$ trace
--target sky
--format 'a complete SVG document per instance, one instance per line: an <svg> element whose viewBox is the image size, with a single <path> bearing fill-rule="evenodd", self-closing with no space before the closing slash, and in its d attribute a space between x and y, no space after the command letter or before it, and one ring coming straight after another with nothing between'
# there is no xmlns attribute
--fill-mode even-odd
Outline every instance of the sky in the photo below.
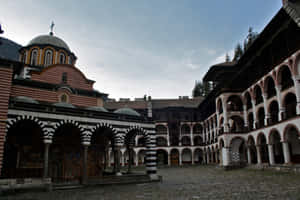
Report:
<svg viewBox="0 0 300 200"><path fill-rule="evenodd" d="M178 98L178 96L191 96L196 79L200 81L211 65L224 62L226 53L232 56L233 50L237 43L243 41L250 26L257 32L261 32L282 6L281 0L253 0L249 1L233 0L222 1L218 0L118 0L53 0L49 1L23 0L0 0L1 9L0 22L5 32L2 36L12 40L24 46L28 44L30 40L39 35L49 33L50 23L54 21L54 35L63 39L78 58L76 65L88 78L96 81L94 88L101 92L108 93L110 98L138 98L146 95L155 98Z"/></svg>

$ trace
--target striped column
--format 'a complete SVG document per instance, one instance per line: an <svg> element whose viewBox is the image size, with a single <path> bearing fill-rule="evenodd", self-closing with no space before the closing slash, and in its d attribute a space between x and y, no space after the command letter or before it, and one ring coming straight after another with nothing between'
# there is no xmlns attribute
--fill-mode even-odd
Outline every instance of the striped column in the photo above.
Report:
<svg viewBox="0 0 300 200"><path fill-rule="evenodd" d="M146 139L146 168L147 174L156 174L157 172L157 153L155 149L156 147L156 138L154 134L152 133L148 133L148 137Z"/></svg>

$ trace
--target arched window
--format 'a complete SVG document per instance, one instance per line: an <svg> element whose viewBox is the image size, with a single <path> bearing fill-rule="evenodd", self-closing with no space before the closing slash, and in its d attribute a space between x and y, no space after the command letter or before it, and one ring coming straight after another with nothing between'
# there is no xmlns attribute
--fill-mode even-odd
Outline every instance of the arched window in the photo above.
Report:
<svg viewBox="0 0 300 200"><path fill-rule="evenodd" d="M69 101L69 96L68 95L64 93L64 95L63 93L60 97L60 102L64 103L68 103Z"/></svg>
<svg viewBox="0 0 300 200"><path fill-rule="evenodd" d="M266 85L267 91L267 97L268 99L276 95L276 92L274 80L270 77L268 77L266 82L267 86Z"/></svg>
<svg viewBox="0 0 300 200"><path fill-rule="evenodd" d="M26 53L25 51L22 55L21 60L22 63L25 63L26 61Z"/></svg>
<svg viewBox="0 0 300 200"><path fill-rule="evenodd" d="M53 54L52 50L46 50L45 55L44 63L46 67L47 66L48 66L52 64Z"/></svg>
<svg viewBox="0 0 300 200"><path fill-rule="evenodd" d="M256 86L255 89L255 95L256 105L257 105L263 102L262 92L260 87L258 86Z"/></svg>
<svg viewBox="0 0 300 200"><path fill-rule="evenodd" d="M32 50L31 55L31 59L30 64L33 65L37 65L37 61L38 51L39 50L36 49Z"/></svg>
<svg viewBox="0 0 300 200"><path fill-rule="evenodd" d="M65 62L66 58L64 53L60 53L59 60L60 65L61 64L65 64Z"/></svg>
<svg viewBox="0 0 300 200"><path fill-rule="evenodd" d="M251 97L248 91L245 96L246 100L247 110L251 109L252 107Z"/></svg>
<svg viewBox="0 0 300 200"><path fill-rule="evenodd" d="M63 84L67 84L67 72L63 72L62 77L62 82Z"/></svg>

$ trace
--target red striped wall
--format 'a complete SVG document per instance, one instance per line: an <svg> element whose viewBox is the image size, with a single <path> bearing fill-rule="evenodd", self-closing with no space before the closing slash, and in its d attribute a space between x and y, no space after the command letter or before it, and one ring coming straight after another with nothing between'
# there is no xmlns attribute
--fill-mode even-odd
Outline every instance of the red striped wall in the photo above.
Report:
<svg viewBox="0 0 300 200"><path fill-rule="evenodd" d="M4 152L4 145L6 133L6 124L8 108L9 98L11 90L12 74L12 69L3 67L0 66L0 86L1 90L0 97L0 176L1 174L2 164Z"/></svg>
<svg viewBox="0 0 300 200"><path fill-rule="evenodd" d="M55 103L59 102L59 97L62 93L63 91L62 90L56 91L42 90L42 89L27 87L17 85L13 85L12 88L11 96L14 97L19 96L23 96L30 97L38 101L42 101L51 103ZM69 95L70 99L70 103L76 106L88 107L91 106L97 106L97 98L93 97L83 96L72 94L68 92L64 92Z"/></svg>
<svg viewBox="0 0 300 200"><path fill-rule="evenodd" d="M32 74L31 79L34 80L42 82L57 84L61 84L62 82L62 76L65 71L67 74L67 83L70 87L79 89L88 90L93 90L93 83L89 82L86 78L82 72L75 67L71 65L54 65L44 69L42 72L32 72Z"/></svg>

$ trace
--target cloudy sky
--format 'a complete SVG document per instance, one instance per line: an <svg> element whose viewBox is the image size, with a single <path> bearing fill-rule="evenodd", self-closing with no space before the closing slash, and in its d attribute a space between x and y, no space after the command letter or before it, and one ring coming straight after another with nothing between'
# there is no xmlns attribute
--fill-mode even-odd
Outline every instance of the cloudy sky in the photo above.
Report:
<svg viewBox="0 0 300 200"><path fill-rule="evenodd" d="M211 65L224 61L226 52L232 52L236 43L243 40L250 25L259 33L278 11L281 6L281 0L254 0L250 1L238 0L227 0L223 1L217 0L149 0L60 0L42 1L30 0L0 0L1 10L0 21L5 31L4 36L24 46L34 37L41 34L48 34L51 21L55 22L54 34L64 40L78 57L76 66L86 74L89 79L96 80L95 89L109 94L110 98L128 98L141 97L145 94L150 95L154 98L175 98L186 95L190 96L196 80L200 80Z"/></svg>

